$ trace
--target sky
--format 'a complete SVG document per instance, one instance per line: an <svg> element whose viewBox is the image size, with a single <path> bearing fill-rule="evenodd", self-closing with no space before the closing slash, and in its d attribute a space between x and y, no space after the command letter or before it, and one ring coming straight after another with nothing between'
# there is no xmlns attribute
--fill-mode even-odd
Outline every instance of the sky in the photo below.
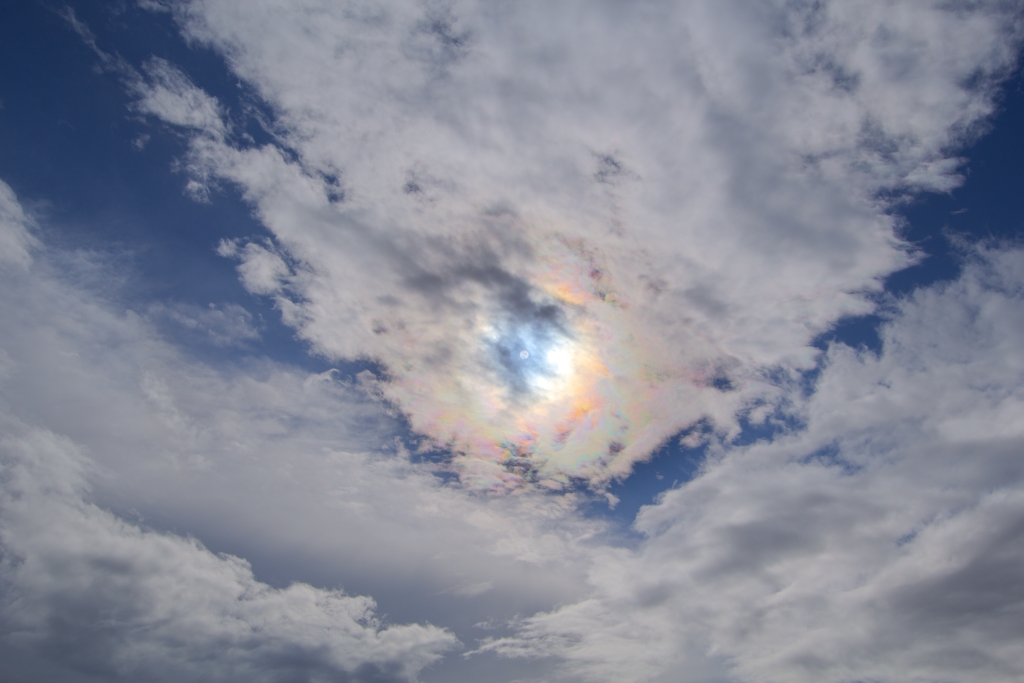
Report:
<svg viewBox="0 0 1024 683"><path fill-rule="evenodd" d="M1024 676L1024 137L1023 8L1019 1L534 2L303 0L28 0L0 5L0 680L18 682L214 681L384 683L932 683L1020 681Z"/></svg>

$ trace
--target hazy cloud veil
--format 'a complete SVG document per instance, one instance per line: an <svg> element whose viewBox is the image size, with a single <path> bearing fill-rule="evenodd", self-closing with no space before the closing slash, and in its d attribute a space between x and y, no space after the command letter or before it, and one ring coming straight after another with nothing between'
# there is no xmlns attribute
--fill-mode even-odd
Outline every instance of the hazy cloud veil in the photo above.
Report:
<svg viewBox="0 0 1024 683"><path fill-rule="evenodd" d="M985 132L1003 83L1018 65L1020 2L360 2L240 0L146 1L140 7L171 19L190 47L215 52L250 100L233 109L172 61L157 56L133 66L90 37L104 67L132 99L128 114L180 135L184 192L200 203L237 191L267 232L213 241L249 293L273 301L285 324L330 363L361 362L368 369L349 379L255 357L222 366L188 356L160 333L171 324L224 353L255 348L263 324L240 304L154 301L128 312L102 287L103 258L44 244L14 191L0 183L0 262L5 290L0 348L0 551L4 644L101 680L227 680L946 681L1016 681L1024 668L1024 464L1024 253L1014 244L961 244L962 275L899 298L882 292L885 277L920 258L893 209L918 193L951 191L963 182L963 150ZM631 542L586 508L665 442L697 424L687 445L708 445L699 473L639 512ZM813 344L840 319L876 311L884 318L881 351ZM742 426L772 425L771 437L737 446ZM276 572L273 581L253 572L257 557Z"/></svg>

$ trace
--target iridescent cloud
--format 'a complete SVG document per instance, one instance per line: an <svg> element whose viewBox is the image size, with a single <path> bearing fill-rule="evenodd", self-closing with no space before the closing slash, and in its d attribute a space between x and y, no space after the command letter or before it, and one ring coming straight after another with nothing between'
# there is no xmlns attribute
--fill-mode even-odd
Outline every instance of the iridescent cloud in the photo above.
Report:
<svg viewBox="0 0 1024 683"><path fill-rule="evenodd" d="M529 281L511 296L497 296L481 307L457 337L452 352L464 358L445 365L461 371L439 373L419 346L416 334L406 334L388 365L395 376L381 389L407 413L415 429L430 437L430 444L452 449L454 469L471 485L495 489L514 489L531 482L557 491L582 481L598 488L613 477L627 474L633 462L646 456L672 432L699 418L707 408L706 393L716 391L711 385L714 363L696 356L688 365L671 365L675 354L660 353L658 342L645 334L628 298L619 292L598 252L579 239L551 234L540 240Z"/></svg>

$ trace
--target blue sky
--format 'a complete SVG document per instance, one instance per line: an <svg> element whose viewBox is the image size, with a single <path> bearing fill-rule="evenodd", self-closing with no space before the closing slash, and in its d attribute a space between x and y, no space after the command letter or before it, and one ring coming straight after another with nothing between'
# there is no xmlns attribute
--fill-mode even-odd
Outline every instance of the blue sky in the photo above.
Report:
<svg viewBox="0 0 1024 683"><path fill-rule="evenodd" d="M981 3L961 10L923 3L728 3L572 4L239 2L229 0L14 4L0 9L0 274L3 278L0 344L0 633L4 680L679 681L1011 681L1021 676L1024 412L1022 130L1019 3Z"/></svg>
<svg viewBox="0 0 1024 683"><path fill-rule="evenodd" d="M181 193L181 177L171 171L172 160L181 152L181 140L171 131L154 129L126 111L131 99L115 77L99 70L95 56L59 14L61 8L26 2L4 10L12 17L5 23L5 93L5 144L3 160L5 177L20 194L45 203L44 211L53 218L51 223L68 225L56 238L69 246L105 250L123 266L122 276L133 282L121 295L207 305L212 300L238 302L261 314L268 325L261 353L284 354L293 363L312 363L322 371L329 367L289 344L294 336L281 328L268 303L250 296L239 285L235 271L214 251L219 238L260 234L261 227L235 193L226 191L212 204L197 204ZM73 9L97 33L116 41L119 54L139 62L154 55L181 60L210 81L208 86L237 107L242 102L237 81L231 80L220 57L207 51L189 49L177 36L169 19L127 6L121 13L100 5L87 4ZM147 136L144 151L132 146L141 136ZM210 351L197 344L196 352Z"/></svg>

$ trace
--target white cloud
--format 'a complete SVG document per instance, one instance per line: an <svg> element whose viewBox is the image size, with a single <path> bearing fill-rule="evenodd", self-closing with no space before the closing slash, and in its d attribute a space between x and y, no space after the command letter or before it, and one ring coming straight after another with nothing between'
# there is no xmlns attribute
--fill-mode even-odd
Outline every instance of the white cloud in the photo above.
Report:
<svg viewBox="0 0 1024 683"><path fill-rule="evenodd" d="M234 681L340 680L345 681L408 681L458 643L451 634L437 627L412 625L382 626L372 600L295 583L281 590L256 581L247 562L231 555L214 555L195 540L143 530L84 500L89 493L83 475L88 464L67 439L6 420L0 450L0 542L2 546L0 581L3 585L2 622L8 645L42 651L48 659L113 680Z"/></svg>
<svg viewBox="0 0 1024 683"><path fill-rule="evenodd" d="M985 124L999 79L1015 64L1021 22L1014 3L858 2L480 3L185 0L142 4L174 13L187 40L217 49L274 114L261 147L227 122L227 109L169 62L150 60L141 72L104 51L69 9L63 15L136 99L135 110L184 129L189 194L205 202L218 183L234 183L273 237L220 242L249 292L273 298L285 321L326 358L382 360L391 376L318 374L256 357L219 369L191 359L158 334L153 322L168 317L224 345L241 343L255 331L243 312L163 304L132 311L104 290L105 263L35 245L13 192L0 184L0 399L4 468L0 482L4 647L36 650L60 666L113 678L410 680L444 650L489 634L472 658L449 657L422 674L435 680L796 681L1007 681L1021 678L1023 523L1024 251L992 247L972 254L962 279L889 302L880 356L835 346L822 356L808 343L841 316L871 311L883 276L913 260L885 197L957 186L963 145ZM646 539L633 551L580 511L581 483L599 489L679 429L704 417L709 425L686 444L710 441L712 456L698 477L642 510L635 523ZM785 409L799 426L771 441L735 448L738 412L760 420ZM406 450L402 419L456 454L447 471ZM785 383L824 362L811 397Z"/></svg>
<svg viewBox="0 0 1024 683"><path fill-rule="evenodd" d="M146 312L152 318L158 320L165 319L175 323L205 341L221 347L241 346L260 338L260 332L254 323L252 314L240 305L229 303L219 305L212 303L205 307L177 302L152 304Z"/></svg>
<svg viewBox="0 0 1024 683"><path fill-rule="evenodd" d="M226 134L225 111L216 99L194 85L185 74L165 60L154 57L143 66L146 79L137 76L130 85L136 99L133 106L136 111L157 117L170 124L196 130L208 135L220 137Z"/></svg>
<svg viewBox="0 0 1024 683"><path fill-rule="evenodd" d="M265 246L252 242L239 247L238 240L222 240L217 251L221 256L238 258L241 262L239 268L240 280L248 291L258 294L278 294L291 273L287 264L281 256Z"/></svg>
<svg viewBox="0 0 1024 683"><path fill-rule="evenodd" d="M4 182L0 180L0 264L11 263L27 267L32 263L31 250L38 244L27 228L29 220L11 188Z"/></svg>
<svg viewBox="0 0 1024 683"><path fill-rule="evenodd" d="M195 321L201 334L228 335L191 307L144 308L142 316L124 308L105 287L119 278L97 257L42 247L29 267L7 263L0 271L0 420L4 420L6 484L37 487L19 498L8 488L1 515L10 599L0 610L7 634L0 646L20 656L33 651L51 665L108 676L198 678L205 637L242 648L239 632L262 619L266 641L250 640L251 652L232 654L209 677L248 681L251 671L264 670L268 681L301 671L349 671L354 678L412 673L455 642L449 631L400 624L442 622L462 638L473 637L472 625L493 616L501 620L578 598L588 540L607 526L578 517L573 500L540 494L490 500L443 484L428 464L416 464L395 440L402 428L364 388L360 377L346 379L336 370L316 374L254 357L220 370L190 359L156 333L153 318L173 314ZM333 642L327 633L344 626L348 607L368 604L368 598L342 598L335 588L357 595L384 595L381 607L388 633L379 648L355 631ZM126 614L107 631L93 634L92 617ZM207 547L252 561L255 577L241 560L224 560L188 538L199 538ZM231 586L254 595L252 604L235 605ZM16 558L32 558L38 571L21 575ZM66 569L82 581L62 591ZM33 681L42 676L38 661L22 678ZM442 662L437 676L462 680ZM282 649L294 648L294 669L283 660ZM27 640L6 636L26 630L36 634ZM161 552L172 562L165 567L152 559ZM286 588L294 579L317 587ZM410 637L409 649L402 654L402 633Z"/></svg>
<svg viewBox="0 0 1024 683"><path fill-rule="evenodd" d="M379 389L405 411L416 429L461 452L453 464L467 484L510 489L528 482L554 489L582 479L599 488L681 428L708 417L722 434L736 431L735 411L778 395L763 379L767 370L797 371L813 366L816 353L808 343L840 316L868 312L881 278L912 259L880 194L950 189L959 183L957 147L972 137L991 110L994 85L1015 62L1017 16L999 2L952 7L937 3L662 3L629 12L614 4L480 3L271 3L197 0L174 5L185 36L219 50L273 111L275 143L261 147L202 134L192 140L189 169L200 182L221 178L237 185L274 237L275 246L235 247L244 284L256 293L277 295L286 321L330 358L370 357L385 363L394 379ZM550 352L568 356L565 373L543 361Z"/></svg>
<svg viewBox="0 0 1024 683"><path fill-rule="evenodd" d="M36 246L37 260L4 264L2 309L5 325L0 337L0 567L0 624L5 652L34 652L51 664L113 680L285 680L406 681L459 643L450 632L434 626L386 625L374 614L374 600L296 583L278 589L256 580L247 562L231 555L214 555L193 538L148 530L118 517L94 502L105 499L139 513L156 490L166 491L167 473L184 471L207 476L223 474L211 443L210 424L230 429L224 410L231 393L211 372L186 364L135 315L114 313L107 302L78 288L103 282L108 269L101 263L78 264L76 255L55 253ZM262 440L277 431L290 401L274 389L308 394L313 405L337 394L336 382L306 382L281 367L266 381L241 381L234 397L257 409L237 436ZM205 407L179 406L172 379L174 371L187 373L196 392L209 391ZM330 415L334 423L356 421L369 429L374 411L350 403L343 417ZM131 482L120 498L92 488L89 479L111 486ZM98 457L93 462L70 438L53 433L51 427L75 434ZM25 219L16 198L9 190L8 214ZM318 414L308 406L297 406L308 427ZM203 423L204 409L221 406L218 417ZM40 674L6 668L4 676ZM64 282L54 274L53 261L58 260ZM258 422L266 430L257 436L252 429ZM377 443L378 432L361 437Z"/></svg>
<svg viewBox="0 0 1024 683"><path fill-rule="evenodd" d="M730 678L745 681L1014 681L1024 675L1024 658L1017 646L1024 635L1024 586L1019 569L1024 559L1024 468L1020 456L1024 442L1024 250L981 249L970 261L960 281L925 289L893 305L880 356L839 345L831 349L816 391L801 409L806 429L745 448L724 450L698 477L640 512L635 526L649 537L637 553L610 552L596 562L589 579L595 592L587 600L525 620L517 638L493 641L486 648L512 655L559 656L568 662L567 670L594 680L651 681L716 680L700 670L710 656Z"/></svg>

